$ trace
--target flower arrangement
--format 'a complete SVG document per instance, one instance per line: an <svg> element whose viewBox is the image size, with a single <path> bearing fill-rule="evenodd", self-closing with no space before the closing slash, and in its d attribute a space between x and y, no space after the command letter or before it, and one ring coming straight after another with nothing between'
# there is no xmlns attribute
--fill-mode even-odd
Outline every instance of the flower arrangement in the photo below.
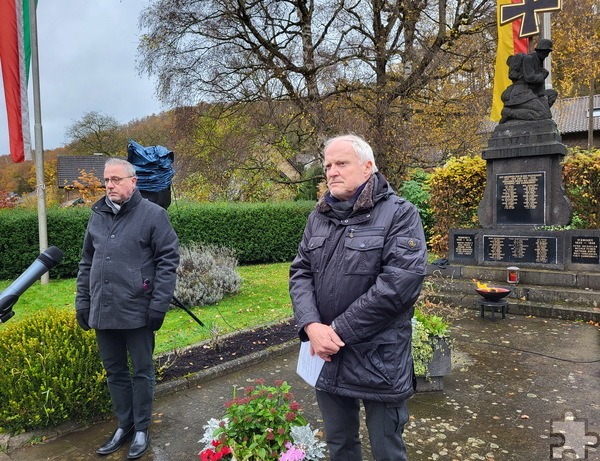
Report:
<svg viewBox="0 0 600 461"><path fill-rule="evenodd" d="M224 417L219 420L212 418L203 426L204 434L200 442L205 445L199 454L200 461L316 461L324 457L325 443L317 439L318 430L312 430L304 418L300 404L293 399L290 385L284 381L275 381L274 386L267 386L264 380L256 380L255 385L245 388L243 396L238 397L235 389L232 400L226 403Z"/></svg>

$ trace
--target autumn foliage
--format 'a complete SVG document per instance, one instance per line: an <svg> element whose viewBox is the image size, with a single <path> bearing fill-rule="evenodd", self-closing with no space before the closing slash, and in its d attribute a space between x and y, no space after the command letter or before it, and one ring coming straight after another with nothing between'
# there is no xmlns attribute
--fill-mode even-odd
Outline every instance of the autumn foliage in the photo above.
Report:
<svg viewBox="0 0 600 461"><path fill-rule="evenodd" d="M429 206L434 216L434 222L429 243L430 248L434 253L442 255L448 253L448 230L454 228L472 228L479 227L477 212L478 206L483 197L486 183L486 161L479 156L467 156L458 158L452 158L442 167L436 168L429 179L430 194L431 194Z"/></svg>
<svg viewBox="0 0 600 461"><path fill-rule="evenodd" d="M0 208L12 208L16 206L18 202L18 198L15 194L11 194L11 193L4 190L0 190Z"/></svg>
<svg viewBox="0 0 600 461"><path fill-rule="evenodd" d="M581 221L583 228L600 228L600 149L585 150L574 148L566 158L563 165L563 178L567 194L573 205L574 212Z"/></svg>
<svg viewBox="0 0 600 461"><path fill-rule="evenodd" d="M91 203L104 193L104 188L100 180L95 176L93 172L88 172L81 168L79 178L74 181L72 186L66 186L65 189L70 190L77 190L79 195L83 200L87 204Z"/></svg>

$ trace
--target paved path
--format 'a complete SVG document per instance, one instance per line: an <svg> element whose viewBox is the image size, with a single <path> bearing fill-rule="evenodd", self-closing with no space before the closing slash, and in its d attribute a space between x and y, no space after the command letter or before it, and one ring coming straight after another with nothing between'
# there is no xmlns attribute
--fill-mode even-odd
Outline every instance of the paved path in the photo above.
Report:
<svg viewBox="0 0 600 461"><path fill-rule="evenodd" d="M538 461L551 459L552 444L561 444L561 437L551 435L570 414L576 419L567 423L568 432L566 436L582 459L600 460L599 449L584 450L583 443L587 440L593 443L600 432L600 336L597 326L566 321L509 315L506 320L482 318L474 311L469 311L453 325L453 370L444 380L444 392L419 393L410 400L411 419L405 433L410 461L433 460ZM156 403L151 435L152 448L141 460L196 461L203 425L209 418L220 416L234 386L246 386L256 378L288 380L313 426L320 427L320 414L311 388L298 378L295 372L296 347L281 355L173 393L162 392ZM101 459L94 451L114 429L114 421L106 421L89 427L66 433L44 443L22 448L0 455L0 461L85 460L125 461L127 448ZM367 440L364 434L365 461L371 459ZM556 448L557 460L565 448Z"/></svg>

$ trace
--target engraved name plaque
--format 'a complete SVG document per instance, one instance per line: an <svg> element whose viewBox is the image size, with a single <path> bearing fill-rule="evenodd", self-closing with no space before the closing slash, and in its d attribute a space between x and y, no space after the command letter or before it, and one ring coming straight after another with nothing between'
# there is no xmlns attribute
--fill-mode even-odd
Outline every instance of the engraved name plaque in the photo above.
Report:
<svg viewBox="0 0 600 461"><path fill-rule="evenodd" d="M600 237L588 236L590 237L578 236L572 236L571 243L571 262L578 264L600 264Z"/></svg>
<svg viewBox="0 0 600 461"><path fill-rule="evenodd" d="M520 224L531 225L538 224L542 225L545 224L545 172L531 172L520 174L498 174L496 184L496 204L497 218L496 220L498 224Z"/></svg>
<svg viewBox="0 0 600 461"><path fill-rule="evenodd" d="M553 237L484 235L483 240L483 253L484 261L491 262L520 263L553 264L557 264L557 238Z"/></svg>

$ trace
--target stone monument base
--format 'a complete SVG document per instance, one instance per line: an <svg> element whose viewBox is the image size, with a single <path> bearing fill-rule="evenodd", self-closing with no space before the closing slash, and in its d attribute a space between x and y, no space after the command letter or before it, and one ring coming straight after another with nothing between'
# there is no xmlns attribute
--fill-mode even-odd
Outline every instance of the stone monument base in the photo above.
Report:
<svg viewBox="0 0 600 461"><path fill-rule="evenodd" d="M515 225L540 226L565 226L571 221L572 209L563 187L561 162L567 150L565 145L561 143L561 138L554 120L540 120L538 121L512 121L498 125L482 154L482 158L486 160L487 178L486 188L478 210L479 223L484 228L496 228L511 227Z"/></svg>
<svg viewBox="0 0 600 461"><path fill-rule="evenodd" d="M563 269L583 271L600 271L600 229L587 229L556 231L528 229L519 229L515 226L510 229L451 229L449 237L449 260L451 264L459 264L489 266L513 266L543 269Z"/></svg>

